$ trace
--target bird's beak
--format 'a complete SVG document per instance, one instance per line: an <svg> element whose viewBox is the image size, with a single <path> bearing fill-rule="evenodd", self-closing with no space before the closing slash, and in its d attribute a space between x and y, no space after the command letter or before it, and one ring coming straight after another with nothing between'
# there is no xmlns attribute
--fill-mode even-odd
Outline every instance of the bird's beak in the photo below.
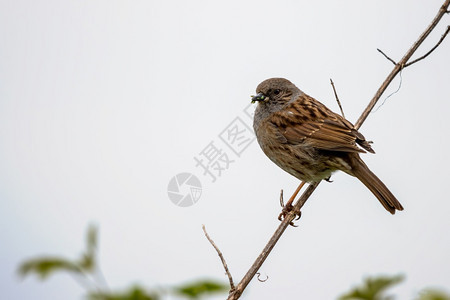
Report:
<svg viewBox="0 0 450 300"><path fill-rule="evenodd" d="M258 93L256 96L252 96L252 101L250 102L255 103L257 101L264 101L268 98L262 93Z"/></svg>

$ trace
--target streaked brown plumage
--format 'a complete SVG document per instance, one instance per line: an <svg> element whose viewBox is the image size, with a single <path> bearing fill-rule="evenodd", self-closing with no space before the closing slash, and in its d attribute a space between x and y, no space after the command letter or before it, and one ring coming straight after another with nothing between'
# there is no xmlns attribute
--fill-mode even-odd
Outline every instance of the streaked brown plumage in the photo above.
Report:
<svg viewBox="0 0 450 300"><path fill-rule="evenodd" d="M259 84L256 90L257 94L252 100L258 102L254 118L254 128L259 144L266 155L276 164L284 170L302 181L313 182L328 178L335 171L340 170L358 178L377 198L387 211L393 214L398 210L403 210L402 206L396 198L376 175L370 171L366 164L361 159L358 153L375 152L361 133L357 131L351 123L341 116L333 112L320 102L304 93L288 80L281 78L270 78Z"/></svg>

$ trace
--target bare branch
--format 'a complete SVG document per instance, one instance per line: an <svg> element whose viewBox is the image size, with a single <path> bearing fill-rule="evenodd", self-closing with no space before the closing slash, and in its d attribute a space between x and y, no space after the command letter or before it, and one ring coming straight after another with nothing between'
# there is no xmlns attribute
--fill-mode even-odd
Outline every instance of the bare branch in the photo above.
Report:
<svg viewBox="0 0 450 300"><path fill-rule="evenodd" d="M214 248L218 254L218 255L221 260L223 266L228 277L231 290L229 291L233 291L235 288L234 283L232 277L225 260L221 252L212 239L211 239L206 230L205 225L202 225L202 228L206 237L211 244Z"/></svg>
<svg viewBox="0 0 450 300"><path fill-rule="evenodd" d="M390 61L395 65L397 65L397 63L383 52L383 51L377 48L377 51L381 53L384 57Z"/></svg>
<svg viewBox="0 0 450 300"><path fill-rule="evenodd" d="M340 109L342 117L345 118L344 112L342 107L341 104L341 103L337 94L333 80L330 77L330 81L334 92L335 98Z"/></svg>

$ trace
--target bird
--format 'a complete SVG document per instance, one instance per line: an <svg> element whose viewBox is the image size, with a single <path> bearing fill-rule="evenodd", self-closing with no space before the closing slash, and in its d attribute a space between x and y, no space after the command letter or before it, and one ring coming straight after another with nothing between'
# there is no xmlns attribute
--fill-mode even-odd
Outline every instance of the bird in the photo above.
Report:
<svg viewBox="0 0 450 300"><path fill-rule="evenodd" d="M403 207L397 199L386 186L368 167L363 161L359 154L368 152L375 153L369 141L356 129L353 124L342 116L332 111L319 101L304 93L290 81L284 78L270 78L261 82L256 89L256 95L252 97L252 103L258 102L254 115L253 126L259 144L265 155L283 170L301 180L302 184L318 182L322 180L329 180L332 173L339 170L357 178L370 190L388 212L394 215L396 210L401 211ZM286 209L291 209L296 193L286 205Z"/></svg>

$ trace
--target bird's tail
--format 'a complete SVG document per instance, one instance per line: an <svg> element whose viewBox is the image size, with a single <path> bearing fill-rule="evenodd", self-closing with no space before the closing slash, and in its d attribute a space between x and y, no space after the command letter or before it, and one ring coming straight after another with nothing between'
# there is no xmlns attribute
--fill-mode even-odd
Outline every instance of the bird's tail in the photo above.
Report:
<svg viewBox="0 0 450 300"><path fill-rule="evenodd" d="M403 211L403 207L393 194L389 190L384 184L367 166L357 155L351 160L352 164L352 171L353 175L359 179L377 198L386 210L390 212L391 214L395 214L395 210Z"/></svg>

